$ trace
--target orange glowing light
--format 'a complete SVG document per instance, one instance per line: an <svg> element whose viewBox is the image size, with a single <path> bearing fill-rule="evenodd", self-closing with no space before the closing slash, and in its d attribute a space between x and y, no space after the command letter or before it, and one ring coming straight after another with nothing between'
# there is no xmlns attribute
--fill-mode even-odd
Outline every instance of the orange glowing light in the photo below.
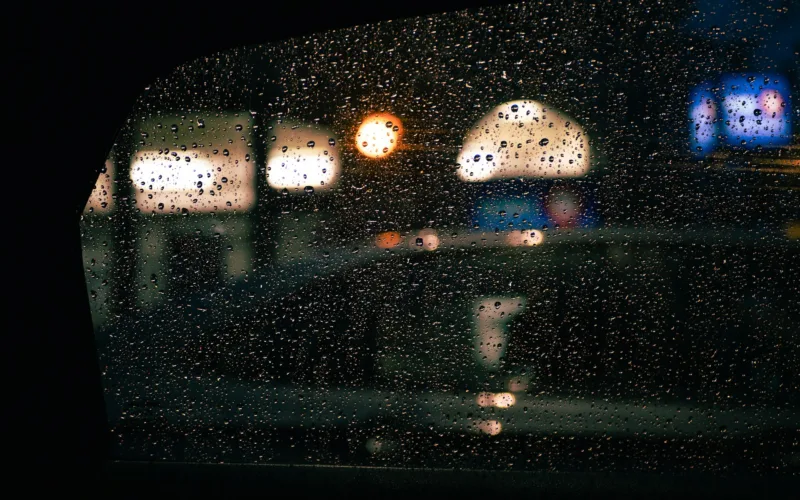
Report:
<svg viewBox="0 0 800 500"><path fill-rule="evenodd" d="M359 128L356 135L356 145L358 150L367 157L376 159L385 157L392 153L397 147L400 141L403 130L402 124L399 118L387 113L377 113L371 115L364 119Z"/></svg>
<svg viewBox="0 0 800 500"><path fill-rule="evenodd" d="M398 246L401 242L401 236L399 232L393 231L389 231L378 234L376 238L376 243L377 247L386 249L391 248Z"/></svg>

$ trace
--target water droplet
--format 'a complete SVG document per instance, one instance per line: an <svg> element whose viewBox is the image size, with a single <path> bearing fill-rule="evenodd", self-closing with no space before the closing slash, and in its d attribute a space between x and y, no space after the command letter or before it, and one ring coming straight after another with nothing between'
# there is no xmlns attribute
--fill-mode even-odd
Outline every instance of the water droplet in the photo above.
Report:
<svg viewBox="0 0 800 500"><path fill-rule="evenodd" d="M549 144L549 140L548 138L544 138L540 140L539 143L540 146L546 146Z"/></svg>
<svg viewBox="0 0 800 500"><path fill-rule="evenodd" d="M517 112L519 108L520 107L516 104L513 104L510 109L511 109L512 112Z"/></svg>
<svg viewBox="0 0 800 500"><path fill-rule="evenodd" d="M308 141L307 143L307 147L312 148L315 146L315 141Z"/></svg>

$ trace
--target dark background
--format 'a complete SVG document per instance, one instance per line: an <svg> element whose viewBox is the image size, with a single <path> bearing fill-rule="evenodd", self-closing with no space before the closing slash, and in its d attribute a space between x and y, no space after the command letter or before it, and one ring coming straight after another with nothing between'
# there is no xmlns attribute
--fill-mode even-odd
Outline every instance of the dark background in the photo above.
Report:
<svg viewBox="0 0 800 500"><path fill-rule="evenodd" d="M8 154L6 189L12 189L21 198L6 208L16 228L5 234L10 281L5 293L13 299L7 307L6 333L8 364L6 384L13 396L4 406L12 422L6 426L13 448L6 453L23 472L46 480L53 476L74 481L94 480L108 451L106 420L82 265L78 218L101 166L135 100L145 86L183 62L226 49L359 24L509 2L432 0L425 2L379 2L374 9L356 8L329 2L268 2L258 5L182 3L177 5L147 4L51 7L33 3L5 16L6 79L12 82L6 93L8 129L4 141ZM295 22L297 9L307 11L303 23Z"/></svg>

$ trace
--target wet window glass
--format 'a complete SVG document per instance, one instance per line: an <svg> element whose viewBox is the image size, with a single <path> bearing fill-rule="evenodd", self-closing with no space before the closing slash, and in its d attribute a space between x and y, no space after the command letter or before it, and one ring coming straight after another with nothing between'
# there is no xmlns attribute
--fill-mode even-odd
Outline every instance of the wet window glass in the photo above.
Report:
<svg viewBox="0 0 800 500"><path fill-rule="evenodd" d="M800 152L798 144L798 40L788 2L701 2L525 3L378 23L222 52L184 64L144 89L123 127L82 216L83 252L115 458L135 460L356 465L570 471L741 471L796 475L800 469L800 339Z"/></svg>

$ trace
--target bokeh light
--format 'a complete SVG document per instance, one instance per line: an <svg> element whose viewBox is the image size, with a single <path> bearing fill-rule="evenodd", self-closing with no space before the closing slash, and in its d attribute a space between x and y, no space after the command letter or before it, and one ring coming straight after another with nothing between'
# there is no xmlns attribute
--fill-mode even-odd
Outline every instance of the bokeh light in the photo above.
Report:
<svg viewBox="0 0 800 500"><path fill-rule="evenodd" d="M371 115L364 119L359 128L356 135L356 145L358 150L364 155L370 158L382 158L391 154L398 146L403 132L403 128L400 119L393 115L386 113L377 113Z"/></svg>
<svg viewBox="0 0 800 500"><path fill-rule="evenodd" d="M474 125L464 140L462 149L457 159L459 165L458 174L463 181L480 182L505 178L547 178L578 177L586 174L590 166L590 149L587 136L580 125L559 111L546 105L530 100L519 100L505 103L492 109Z"/></svg>
<svg viewBox="0 0 800 500"><path fill-rule="evenodd" d="M271 143L267 160L267 181L270 187L277 190L286 189L290 192L305 193L309 187L314 191L322 191L333 188L338 181L341 170L336 140L331 131L320 126L295 122L282 121L271 126L274 139Z"/></svg>

